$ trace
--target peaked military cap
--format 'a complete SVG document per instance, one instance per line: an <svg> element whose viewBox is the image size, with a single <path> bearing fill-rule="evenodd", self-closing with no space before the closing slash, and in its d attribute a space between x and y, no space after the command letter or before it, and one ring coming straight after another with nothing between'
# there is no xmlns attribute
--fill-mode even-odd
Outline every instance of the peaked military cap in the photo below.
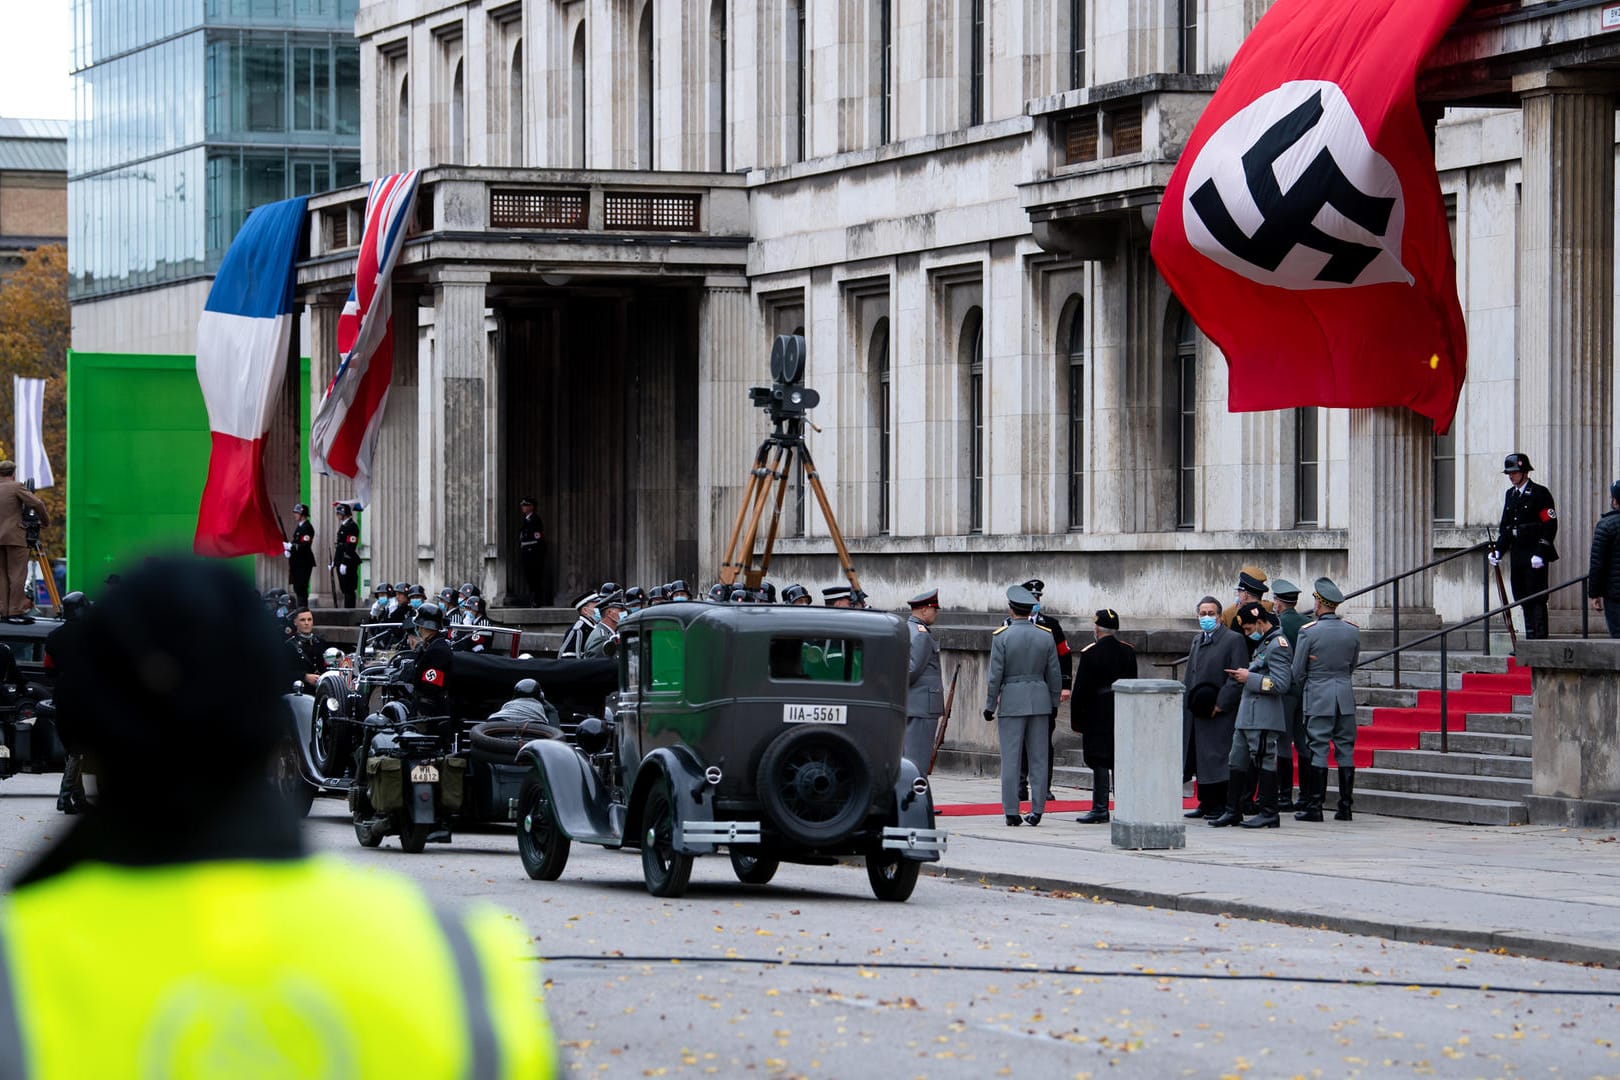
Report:
<svg viewBox="0 0 1620 1080"><path fill-rule="evenodd" d="M833 601L850 597L852 590L849 585L836 585L831 587L823 588L822 593L824 603L831 604Z"/></svg>
<svg viewBox="0 0 1620 1080"><path fill-rule="evenodd" d="M939 590L934 588L908 600L908 606L912 608L939 607Z"/></svg>
<svg viewBox="0 0 1620 1080"><path fill-rule="evenodd" d="M574 599L571 604L572 608L579 612L586 604L599 599L599 594L593 590L587 590Z"/></svg>
<svg viewBox="0 0 1620 1080"><path fill-rule="evenodd" d="M603 597L599 606L605 609L609 608L628 609L624 592L615 592L610 595Z"/></svg>
<svg viewBox="0 0 1620 1080"><path fill-rule="evenodd" d="M1240 571L1237 587L1256 596L1263 596L1268 590L1266 573L1258 568L1251 566L1245 566Z"/></svg>
<svg viewBox="0 0 1620 1080"><path fill-rule="evenodd" d="M1329 578L1323 577L1316 580L1313 587L1316 596L1328 603L1337 605L1344 602L1344 595L1338 586Z"/></svg>
<svg viewBox="0 0 1620 1080"><path fill-rule="evenodd" d="M1112 609L1100 609L1095 613L1094 624L1102 629L1118 630L1120 626L1120 621L1118 613Z"/></svg>
<svg viewBox="0 0 1620 1080"><path fill-rule="evenodd" d="M1259 602L1248 602L1238 607L1236 616L1241 624L1269 622L1269 617L1264 607Z"/></svg>
<svg viewBox="0 0 1620 1080"><path fill-rule="evenodd" d="M1041 579L1033 578L1022 583L1022 587L1033 593L1038 600L1044 593L1045 584Z"/></svg>
<svg viewBox="0 0 1620 1080"><path fill-rule="evenodd" d="M1038 602L1038 596L1023 585L1014 585L1007 590L1007 598L1010 607L1017 612L1026 613L1032 610Z"/></svg>
<svg viewBox="0 0 1620 1080"><path fill-rule="evenodd" d="M1297 601L1301 591L1299 586L1284 579L1277 579L1272 590L1275 597L1289 601Z"/></svg>

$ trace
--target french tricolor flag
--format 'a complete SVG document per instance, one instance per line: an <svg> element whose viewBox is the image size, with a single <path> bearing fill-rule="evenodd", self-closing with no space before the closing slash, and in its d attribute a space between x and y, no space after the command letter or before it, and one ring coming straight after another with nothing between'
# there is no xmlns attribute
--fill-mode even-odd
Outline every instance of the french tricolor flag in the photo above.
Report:
<svg viewBox="0 0 1620 1080"><path fill-rule="evenodd" d="M265 439L284 378L296 318L293 311L295 262L302 248L307 199L302 196L253 209L225 255L198 324L196 370L208 412L212 439L211 465L199 508L193 551L204 556L229 557L252 554L281 555L283 541L268 494L262 458Z"/></svg>

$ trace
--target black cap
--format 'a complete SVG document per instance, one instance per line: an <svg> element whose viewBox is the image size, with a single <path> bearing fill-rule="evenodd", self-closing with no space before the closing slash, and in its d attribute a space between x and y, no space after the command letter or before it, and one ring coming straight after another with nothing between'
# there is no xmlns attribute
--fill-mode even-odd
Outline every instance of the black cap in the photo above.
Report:
<svg viewBox="0 0 1620 1080"><path fill-rule="evenodd" d="M851 596L852 590L850 586L846 584L822 588L822 594L824 603L830 606L835 601L847 599Z"/></svg>
<svg viewBox="0 0 1620 1080"><path fill-rule="evenodd" d="M1240 624L1245 624L1269 622L1269 615L1263 605L1257 602L1248 602L1238 607L1236 616Z"/></svg>
<svg viewBox="0 0 1620 1080"><path fill-rule="evenodd" d="M299 502L293 505L292 510L293 513L307 516L309 512L308 506L305 503Z"/></svg>
<svg viewBox="0 0 1620 1080"><path fill-rule="evenodd" d="M1094 624L1098 627L1111 630L1118 630L1120 626L1120 621L1118 613L1112 609L1098 609L1094 617Z"/></svg>
<svg viewBox="0 0 1620 1080"><path fill-rule="evenodd" d="M1022 583L1022 587L1032 593L1038 600L1044 593L1045 583L1040 579L1036 578L1032 578Z"/></svg>
<svg viewBox="0 0 1620 1080"><path fill-rule="evenodd" d="M625 593L616 591L602 599L599 605L601 609L615 608L623 610L627 608Z"/></svg>
<svg viewBox="0 0 1620 1080"><path fill-rule="evenodd" d="M525 496L519 500L519 506L528 506L533 507L537 505L535 501L532 497Z"/></svg>
<svg viewBox="0 0 1620 1080"><path fill-rule="evenodd" d="M1263 596L1268 589L1264 572L1255 567L1244 567L1240 572L1237 584L1238 588L1256 596Z"/></svg>
<svg viewBox="0 0 1620 1080"><path fill-rule="evenodd" d="M338 516L350 516L351 510L347 503L339 501L333 504L334 509Z"/></svg>
<svg viewBox="0 0 1620 1080"><path fill-rule="evenodd" d="M1620 500L1620 480L1616 480L1611 484L1610 491L1611 499Z"/></svg>
<svg viewBox="0 0 1620 1080"><path fill-rule="evenodd" d="M1503 466L1503 473L1517 472L1528 473L1533 471L1533 467L1527 455L1517 452L1506 455Z"/></svg>

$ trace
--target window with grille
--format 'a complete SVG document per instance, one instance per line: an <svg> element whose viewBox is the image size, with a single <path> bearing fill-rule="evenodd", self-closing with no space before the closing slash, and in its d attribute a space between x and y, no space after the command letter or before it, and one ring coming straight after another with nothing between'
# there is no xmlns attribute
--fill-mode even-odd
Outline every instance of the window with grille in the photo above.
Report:
<svg viewBox="0 0 1620 1080"><path fill-rule="evenodd" d="M1085 85L1086 43L1086 0L1070 0L1069 11L1069 49L1070 59L1069 88L1079 88Z"/></svg>
<svg viewBox="0 0 1620 1080"><path fill-rule="evenodd" d="M1457 518L1456 493L1456 449L1455 426L1443 435L1434 435L1433 457L1434 520L1438 524L1454 524Z"/></svg>
<svg viewBox="0 0 1620 1080"><path fill-rule="evenodd" d="M1084 483L1086 460L1085 427L1085 389L1086 367L1083 305L1076 299L1067 341L1068 433L1068 529L1080 532L1084 526Z"/></svg>
<svg viewBox="0 0 1620 1080"><path fill-rule="evenodd" d="M603 223L605 229L656 231L694 231L700 226L700 196L696 194L674 193L652 194L611 192L604 195L603 208Z"/></svg>
<svg viewBox="0 0 1620 1080"><path fill-rule="evenodd" d="M490 193L490 224L495 228L536 229L577 229L586 227L588 199L586 191L531 191L492 189Z"/></svg>
<svg viewBox="0 0 1620 1080"><path fill-rule="evenodd" d="M1297 527L1315 526L1319 524L1319 480L1320 460L1318 435L1319 431L1319 410L1313 406L1295 410L1295 523Z"/></svg>
<svg viewBox="0 0 1620 1080"><path fill-rule="evenodd" d="M971 315L971 343L968 355L969 373L969 470L970 480L969 503L969 530L974 533L982 533L984 529L984 504L986 461L985 444L985 399L983 321L982 312L976 309Z"/></svg>
<svg viewBox="0 0 1620 1080"><path fill-rule="evenodd" d="M1178 70L1182 73L1194 73L1197 69L1196 36L1198 12L1198 0L1176 0L1180 9L1179 44L1179 59Z"/></svg>

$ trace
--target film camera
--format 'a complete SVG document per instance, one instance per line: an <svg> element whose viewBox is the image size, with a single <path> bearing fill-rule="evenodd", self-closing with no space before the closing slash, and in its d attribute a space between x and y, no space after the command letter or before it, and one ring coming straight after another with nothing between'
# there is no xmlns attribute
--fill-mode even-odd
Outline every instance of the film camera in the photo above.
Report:
<svg viewBox="0 0 1620 1080"><path fill-rule="evenodd" d="M753 387L748 391L752 405L766 410L773 422L778 425L796 421L802 423L805 412L819 404L819 393L803 385L807 348L803 335L791 334L776 336L771 352L770 366L773 382L772 387Z"/></svg>
<svg viewBox="0 0 1620 1080"><path fill-rule="evenodd" d="M34 507L25 505L22 510L21 521L25 532L26 544L30 550L38 550L40 546L41 532L44 522L43 516ZM28 479L25 485L30 492L34 492L36 488L34 479Z"/></svg>

